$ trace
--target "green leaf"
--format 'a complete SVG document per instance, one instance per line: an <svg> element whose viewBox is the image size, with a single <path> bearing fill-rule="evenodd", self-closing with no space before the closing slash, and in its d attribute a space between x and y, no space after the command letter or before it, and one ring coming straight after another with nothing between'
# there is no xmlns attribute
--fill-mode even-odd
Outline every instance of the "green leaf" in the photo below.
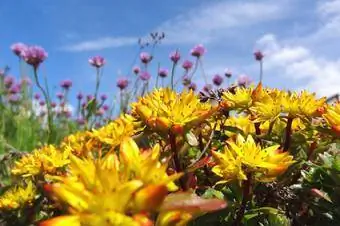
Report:
<svg viewBox="0 0 340 226"><path fill-rule="evenodd" d="M204 198L217 198L223 200L224 198L224 194L220 191L216 190L212 188L208 188L202 196Z"/></svg>

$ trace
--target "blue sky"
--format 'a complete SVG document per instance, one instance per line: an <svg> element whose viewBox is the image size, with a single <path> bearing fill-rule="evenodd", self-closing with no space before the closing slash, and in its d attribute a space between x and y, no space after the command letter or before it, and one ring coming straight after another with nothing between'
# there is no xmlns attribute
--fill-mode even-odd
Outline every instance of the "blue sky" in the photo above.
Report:
<svg viewBox="0 0 340 226"><path fill-rule="evenodd" d="M248 74L255 82L258 77L258 65L253 58L253 51L259 49L265 53L264 66L265 85L289 89L306 89L316 92L320 95L331 95L340 91L340 0L208 0L187 0L183 1L165 0L140 1L136 0L115 1L109 0L0 0L0 20L2 24L0 35L0 65L10 65L12 75L18 75L18 61L9 48L12 43L21 42L40 45L48 51L49 56L40 71L48 77L50 84L55 86L54 90L57 91L59 82L64 79L72 79L74 83L72 95L81 90L87 93L94 91L95 72L88 64L88 58L95 55L103 55L107 60L100 92L114 95L116 91L116 79L126 75L132 80L131 70L130 66L138 50L137 39L145 36L152 31L163 31L166 35L163 44L156 49L152 70L153 77L159 61L163 67L170 67L169 53L179 47L183 59L190 59L189 50L195 45L201 43L205 45L208 51L204 58L205 71L210 78L217 73L223 73L225 68L231 68L235 80L239 74ZM203 80L196 76L196 83L203 84Z"/></svg>

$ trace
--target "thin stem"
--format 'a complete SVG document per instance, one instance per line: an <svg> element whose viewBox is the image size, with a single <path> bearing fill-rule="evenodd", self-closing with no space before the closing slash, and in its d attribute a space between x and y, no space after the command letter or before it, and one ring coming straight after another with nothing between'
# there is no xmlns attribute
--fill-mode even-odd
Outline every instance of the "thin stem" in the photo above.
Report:
<svg viewBox="0 0 340 226"><path fill-rule="evenodd" d="M288 116L287 123L285 131L285 140L284 144L283 149L284 152L288 151L289 148L291 143L292 126L293 118L289 117Z"/></svg>
<svg viewBox="0 0 340 226"><path fill-rule="evenodd" d="M176 64L177 63L173 62L171 73L171 89L174 90L174 80L175 70Z"/></svg>
<svg viewBox="0 0 340 226"><path fill-rule="evenodd" d="M97 99L97 97L100 84L100 69L98 68L96 68L96 84L94 96L96 101Z"/></svg>
<svg viewBox="0 0 340 226"><path fill-rule="evenodd" d="M42 92L45 99L45 101L47 109L47 113L48 129L48 143L50 143L52 138L51 135L53 128L52 116L51 114L50 103L47 92L45 90L41 85L39 81L37 72L37 68L34 68L34 77L37 85L41 92Z"/></svg>
<svg viewBox="0 0 340 226"><path fill-rule="evenodd" d="M177 173L184 171L182 169L182 168L179 157L179 155L176 144L176 136L170 132L169 135L170 144L172 153L173 153L173 157L175 169ZM183 181L181 177L179 180L181 188L185 191L186 190L186 186L184 181Z"/></svg>
<svg viewBox="0 0 340 226"><path fill-rule="evenodd" d="M191 81L193 77L197 70L199 62L199 58L196 58L195 64L190 76L189 77Z"/></svg>
<svg viewBox="0 0 340 226"><path fill-rule="evenodd" d="M252 192L252 175L253 174L249 173L247 175L247 181L246 179L243 183L243 196L241 205L237 213L236 219L235 220L232 225L235 226L240 226L246 209L247 204L251 198Z"/></svg>
<svg viewBox="0 0 340 226"><path fill-rule="evenodd" d="M260 60L260 81L262 84L263 76L263 62L264 61Z"/></svg>
<svg viewBox="0 0 340 226"><path fill-rule="evenodd" d="M156 88L158 88L159 72L160 68L160 63L158 63L157 73L156 82Z"/></svg>
<svg viewBox="0 0 340 226"><path fill-rule="evenodd" d="M200 57L199 59L198 57L199 61L201 70L203 78L204 78L205 84L208 84L205 72L203 65L203 62Z"/></svg>

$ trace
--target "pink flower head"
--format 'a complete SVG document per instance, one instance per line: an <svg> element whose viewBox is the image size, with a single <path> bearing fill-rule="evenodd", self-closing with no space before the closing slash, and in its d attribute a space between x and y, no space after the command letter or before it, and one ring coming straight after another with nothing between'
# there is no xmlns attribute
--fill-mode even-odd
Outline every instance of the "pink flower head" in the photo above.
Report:
<svg viewBox="0 0 340 226"><path fill-rule="evenodd" d="M121 80L120 78L117 82L117 87L121 90L123 90L128 86L129 82L127 79L123 78Z"/></svg>
<svg viewBox="0 0 340 226"><path fill-rule="evenodd" d="M152 60L152 56L148 53L147 52L143 52L141 53L140 54L140 59L142 63L147 64Z"/></svg>
<svg viewBox="0 0 340 226"><path fill-rule="evenodd" d="M187 60L186 60L182 63L182 67L187 71L188 71L192 68L193 64L191 61Z"/></svg>
<svg viewBox="0 0 340 226"><path fill-rule="evenodd" d="M190 77L188 75L184 75L182 78L182 83L185 87L186 86L190 85L191 81Z"/></svg>
<svg viewBox="0 0 340 226"><path fill-rule="evenodd" d="M70 118L72 116L72 112L68 110L64 110L63 113L64 114L66 118Z"/></svg>
<svg viewBox="0 0 340 226"><path fill-rule="evenodd" d="M13 53L19 57L22 57L23 53L28 47L27 45L19 42L20 43L16 43L12 45L10 46L12 47L10 47Z"/></svg>
<svg viewBox="0 0 340 226"><path fill-rule="evenodd" d="M26 85L29 86L33 83L32 82L29 77L25 76L24 78L20 80L20 84L22 85Z"/></svg>
<svg viewBox="0 0 340 226"><path fill-rule="evenodd" d="M33 66L36 70L40 64L48 57L48 54L42 47L38 46L30 46L23 50L21 55L27 64Z"/></svg>
<svg viewBox="0 0 340 226"><path fill-rule="evenodd" d="M12 104L16 104L20 101L20 97L17 95L11 95L8 97L8 101Z"/></svg>
<svg viewBox="0 0 340 226"><path fill-rule="evenodd" d="M167 77L169 71L167 70L169 69L162 68L160 69L159 70L158 75L163 78Z"/></svg>
<svg viewBox="0 0 340 226"><path fill-rule="evenodd" d="M180 53L177 49L176 51L172 52L169 57L170 57L171 61L174 61L172 62L176 64L178 61L179 61L181 56L180 57Z"/></svg>
<svg viewBox="0 0 340 226"><path fill-rule="evenodd" d="M101 100L104 101L109 97L105 94L102 94L100 97Z"/></svg>
<svg viewBox="0 0 340 226"><path fill-rule="evenodd" d="M101 108L97 110L96 113L97 116L103 116L105 112L102 108Z"/></svg>
<svg viewBox="0 0 340 226"><path fill-rule="evenodd" d="M93 57L92 57L88 60L90 64L91 65L97 68L99 68L103 66L105 66L103 65L107 62L106 61L102 56L95 56Z"/></svg>
<svg viewBox="0 0 340 226"><path fill-rule="evenodd" d="M213 77L213 82L216 86L220 86L223 82L223 77L217 74Z"/></svg>
<svg viewBox="0 0 340 226"><path fill-rule="evenodd" d="M51 102L51 107L54 108L55 108L57 104L55 102Z"/></svg>
<svg viewBox="0 0 340 226"><path fill-rule="evenodd" d="M142 71L144 72L141 72L139 76L141 80L146 81L148 81L151 77L151 75L146 71Z"/></svg>
<svg viewBox="0 0 340 226"><path fill-rule="evenodd" d="M34 95L34 99L37 100L39 100L41 96L39 93L35 93Z"/></svg>
<svg viewBox="0 0 340 226"><path fill-rule="evenodd" d="M77 121L78 125L84 125L85 123L85 122L84 118L80 117L78 119L77 117L76 123Z"/></svg>
<svg viewBox="0 0 340 226"><path fill-rule="evenodd" d="M104 111L105 111L109 110L109 106L106 104L105 103L102 107Z"/></svg>
<svg viewBox="0 0 340 226"><path fill-rule="evenodd" d="M207 84L203 87L203 91L207 92L207 93L213 89L211 88L213 88L211 84Z"/></svg>
<svg viewBox="0 0 340 226"><path fill-rule="evenodd" d="M21 88L22 87L18 84L14 84L16 85L11 86L9 90L9 93L14 94L16 94L20 92Z"/></svg>
<svg viewBox="0 0 340 226"><path fill-rule="evenodd" d="M197 85L196 84L192 82L192 83L189 84L188 89L194 91L196 91L197 87Z"/></svg>
<svg viewBox="0 0 340 226"><path fill-rule="evenodd" d="M134 66L133 69L133 73L136 75L138 75L140 71L140 68L138 66Z"/></svg>
<svg viewBox="0 0 340 226"><path fill-rule="evenodd" d="M59 100L62 100L64 98L64 94L59 92L56 94L56 95Z"/></svg>
<svg viewBox="0 0 340 226"><path fill-rule="evenodd" d="M15 79L13 78L15 77L10 76L6 76L4 79L4 84L6 88L10 88L13 84Z"/></svg>
<svg viewBox="0 0 340 226"><path fill-rule="evenodd" d="M240 75L237 80L238 85L241 86L248 86L251 82L251 80L249 76L245 75Z"/></svg>
<svg viewBox="0 0 340 226"><path fill-rule="evenodd" d="M232 72L228 69L225 69L224 74L227 78L230 78L232 76Z"/></svg>
<svg viewBox="0 0 340 226"><path fill-rule="evenodd" d="M77 97L78 100L81 100L83 98L83 94L80 92L79 92L76 97Z"/></svg>
<svg viewBox="0 0 340 226"><path fill-rule="evenodd" d="M62 108L64 108L66 104L64 101L62 102L58 105Z"/></svg>
<svg viewBox="0 0 340 226"><path fill-rule="evenodd" d="M87 101L92 101L90 100L94 99L94 96L90 94L86 96Z"/></svg>
<svg viewBox="0 0 340 226"><path fill-rule="evenodd" d="M46 101L43 100L39 101L39 105L42 106L46 105L45 104L45 102Z"/></svg>
<svg viewBox="0 0 340 226"><path fill-rule="evenodd" d="M200 57L204 55L206 51L206 50L202 44L198 44L200 45L196 45L191 51L191 55L199 58Z"/></svg>
<svg viewBox="0 0 340 226"><path fill-rule="evenodd" d="M254 54L255 60L258 61L262 61L262 60L264 56L262 52L260 51L255 51Z"/></svg>
<svg viewBox="0 0 340 226"><path fill-rule="evenodd" d="M61 81L60 86L65 89L68 90L72 85L72 81L68 79L66 80Z"/></svg>

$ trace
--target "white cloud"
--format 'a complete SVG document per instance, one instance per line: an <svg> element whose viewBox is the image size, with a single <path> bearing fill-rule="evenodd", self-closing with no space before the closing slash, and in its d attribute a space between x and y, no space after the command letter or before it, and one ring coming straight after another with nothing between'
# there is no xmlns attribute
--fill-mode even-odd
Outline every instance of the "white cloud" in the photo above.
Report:
<svg viewBox="0 0 340 226"><path fill-rule="evenodd" d="M131 45L136 44L138 40L138 38L132 37L106 37L102 38L99 38L94 40L84 41L66 46L62 47L61 49L65 51L77 52L86 51L101 50L109 48L114 48Z"/></svg>
<svg viewBox="0 0 340 226"><path fill-rule="evenodd" d="M187 43L191 44L196 43L207 43L214 40L218 40L231 34L233 28L237 29L244 26L249 26L263 22L279 18L285 14L285 8L281 1L274 4L269 4L269 2L235 2L223 1L221 2L205 4L200 7L195 8L187 12L161 24L156 30L164 31L166 35L165 43L174 44L178 44Z"/></svg>
<svg viewBox="0 0 340 226"><path fill-rule="evenodd" d="M265 60L265 68L277 74L282 74L291 81L300 81L302 85L297 89L306 89L310 91L315 92L319 95L326 96L330 96L339 92L340 88L340 59L330 60L323 57L315 56L311 50L303 46L297 45L287 45L282 41L278 41L273 34L268 34L257 41L257 45L261 47L265 53L267 53Z"/></svg>

